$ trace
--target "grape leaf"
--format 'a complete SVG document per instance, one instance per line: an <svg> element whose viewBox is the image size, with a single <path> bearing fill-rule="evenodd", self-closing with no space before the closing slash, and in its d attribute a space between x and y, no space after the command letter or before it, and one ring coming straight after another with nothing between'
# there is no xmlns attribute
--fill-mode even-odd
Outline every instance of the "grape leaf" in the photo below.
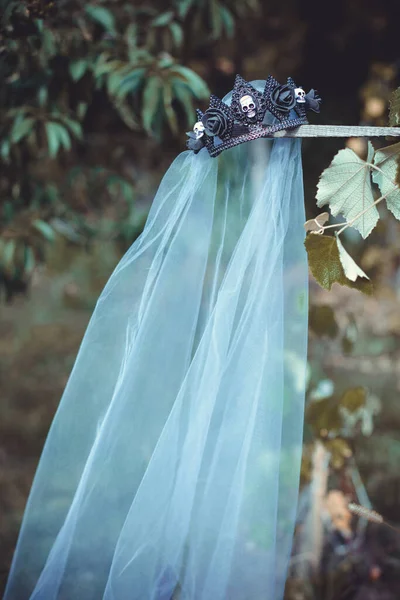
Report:
<svg viewBox="0 0 400 600"><path fill-rule="evenodd" d="M400 155L400 142L378 150L375 155L374 160L374 164L383 172L377 171L373 171L373 181L378 185L382 195L388 194L386 201L387 207L397 219L400 219L400 191L399 187L395 188L394 184L396 183L397 174Z"/></svg>
<svg viewBox="0 0 400 600"><path fill-rule="evenodd" d="M339 151L328 168L323 171L318 184L317 205L322 207L328 204L333 215L343 214L347 221L351 221L362 211L371 206L369 210L361 216L352 224L361 234L365 238L369 235L377 223L379 216L378 210L373 204L374 200L371 181L369 164L372 160L374 152L372 144L368 141L368 155L367 162L363 160L354 152L348 148Z"/></svg>
<svg viewBox="0 0 400 600"><path fill-rule="evenodd" d="M389 120L389 125L393 127L400 126L400 86L392 94L390 99Z"/></svg>
<svg viewBox="0 0 400 600"><path fill-rule="evenodd" d="M353 259L348 253L343 246L339 237L336 238L339 252L339 257L345 274L347 278L354 282L359 277L369 279L369 278L356 263Z"/></svg>
<svg viewBox="0 0 400 600"><path fill-rule="evenodd" d="M355 281L350 280L346 275L341 261L336 236L325 236L311 233L306 236L305 245L308 255L309 265L312 273L318 283L325 289L330 290L332 286L335 282L360 291L366 294L372 294L373 288L370 281L365 281L364 278L357 277Z"/></svg>

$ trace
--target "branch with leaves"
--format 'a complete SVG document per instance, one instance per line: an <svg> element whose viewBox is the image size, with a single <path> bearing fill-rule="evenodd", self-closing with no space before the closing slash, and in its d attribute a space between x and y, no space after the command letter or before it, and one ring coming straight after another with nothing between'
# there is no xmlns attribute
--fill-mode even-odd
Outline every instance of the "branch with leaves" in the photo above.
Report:
<svg viewBox="0 0 400 600"><path fill-rule="evenodd" d="M3 83L0 90L0 157L2 172L0 207L0 295L2 286L8 298L28 284L35 266L46 258L41 243L50 243L57 234L64 232L70 240L83 239L82 231L93 237L93 228L87 225L65 183L74 178L78 158L88 154L90 143L88 136L100 121L98 111L105 112L106 122L121 132L135 131L160 142L182 135L195 118L195 107L210 94L207 84L188 64L200 46L235 35L238 19L258 10L258 0L246 0L239 5L232 0L173 0L153 3L103 0L40 0L0 0L0 73ZM107 168L107 181L117 177L122 183L118 188L105 185L105 193L113 207L121 205L122 217L118 225L124 245L136 238L143 223L143 214L130 200L128 221L120 188L129 189L130 198L134 198L134 182L118 173L118 166L114 172ZM80 172L81 187L92 197L90 168ZM36 176L37 168L44 160L49 167L44 175ZM37 223L42 223L42 242L37 239ZM88 196L81 204L87 211L92 202Z"/></svg>
<svg viewBox="0 0 400 600"><path fill-rule="evenodd" d="M366 161L361 158L352 150L348 148L339 151L328 168L323 171L318 184L317 199L318 208L328 206L333 216L343 215L345 221L333 224L326 224L329 218L329 213L325 212L305 223L305 228L308 233L305 242L311 270L318 283L324 288L330 290L333 283L338 283L361 291L368 294L372 293L372 285L369 278L348 253L342 244L341 237L344 232L351 227L355 228L365 240L377 225L379 218L378 206L383 202L396 219L400 220L400 142L375 151L373 144L369 141ZM390 115L390 125L400 124L400 88L393 94ZM379 197L375 199L373 184L377 186L380 192ZM332 229L338 229L333 236L328 236L324 233Z"/></svg>

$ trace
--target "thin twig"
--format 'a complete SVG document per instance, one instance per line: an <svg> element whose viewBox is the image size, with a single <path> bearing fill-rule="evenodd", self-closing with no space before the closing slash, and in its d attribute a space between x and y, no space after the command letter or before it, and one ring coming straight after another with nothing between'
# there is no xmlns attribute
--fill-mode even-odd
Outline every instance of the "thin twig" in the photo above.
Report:
<svg viewBox="0 0 400 600"><path fill-rule="evenodd" d="M345 225L337 232L338 237L344 230L345 230L349 227L351 227L356 221L373 207L377 205L385 199L390 194L395 190L389 190L391 191L385 194L380 197L370 205L368 207L361 211ZM397 189L397 185L396 188L394 189Z"/></svg>

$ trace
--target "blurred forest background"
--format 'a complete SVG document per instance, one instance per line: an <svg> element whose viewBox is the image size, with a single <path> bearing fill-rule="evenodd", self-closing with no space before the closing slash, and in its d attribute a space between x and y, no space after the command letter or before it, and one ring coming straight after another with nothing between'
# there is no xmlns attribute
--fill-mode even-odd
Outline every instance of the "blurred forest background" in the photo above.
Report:
<svg viewBox="0 0 400 600"><path fill-rule="evenodd" d="M186 133L195 123L195 107L206 109L209 89L221 97L231 88L236 72L250 80L273 75L283 83L289 75L307 89L316 87L323 99L322 114L312 120L324 124L386 124L390 93L399 85L400 53L398 30L400 11L398 0L338 0L334 3L288 0L0 0L0 388L0 592L4 586L30 485L43 444L96 299L119 258L141 232L152 197L169 163L185 146ZM382 209L380 223L366 242L350 229L346 240L358 262L371 278L376 289L371 297L337 285L328 293L310 279L309 379L298 525L286 593L287 600L392 600L400 598L400 532L352 516L347 507L349 500L376 509L392 525L400 524L400 408L398 402L400 387L400 225ZM345 141L322 139L302 143L307 212L310 219L319 213L315 201L317 178ZM362 155L366 142L352 138L346 144ZM387 145L386 140L373 140L375 147Z"/></svg>

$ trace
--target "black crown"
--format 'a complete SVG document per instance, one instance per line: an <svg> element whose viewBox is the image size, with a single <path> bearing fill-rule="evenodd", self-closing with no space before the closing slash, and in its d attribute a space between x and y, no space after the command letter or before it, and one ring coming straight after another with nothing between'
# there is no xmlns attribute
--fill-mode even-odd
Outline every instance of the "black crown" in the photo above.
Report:
<svg viewBox="0 0 400 600"><path fill-rule="evenodd" d="M313 88L306 94L302 87L297 87L293 79L289 77L286 84L281 85L271 75L267 78L263 92L259 91L237 74L232 92L232 100L229 106L213 94L210 98L209 108L204 112L196 110L198 120L193 129L188 135L187 147L197 153L205 146L212 157L218 156L222 151L245 142L264 137L269 137L278 131L292 129L308 123L306 115L306 110L320 111L321 99Z"/></svg>

